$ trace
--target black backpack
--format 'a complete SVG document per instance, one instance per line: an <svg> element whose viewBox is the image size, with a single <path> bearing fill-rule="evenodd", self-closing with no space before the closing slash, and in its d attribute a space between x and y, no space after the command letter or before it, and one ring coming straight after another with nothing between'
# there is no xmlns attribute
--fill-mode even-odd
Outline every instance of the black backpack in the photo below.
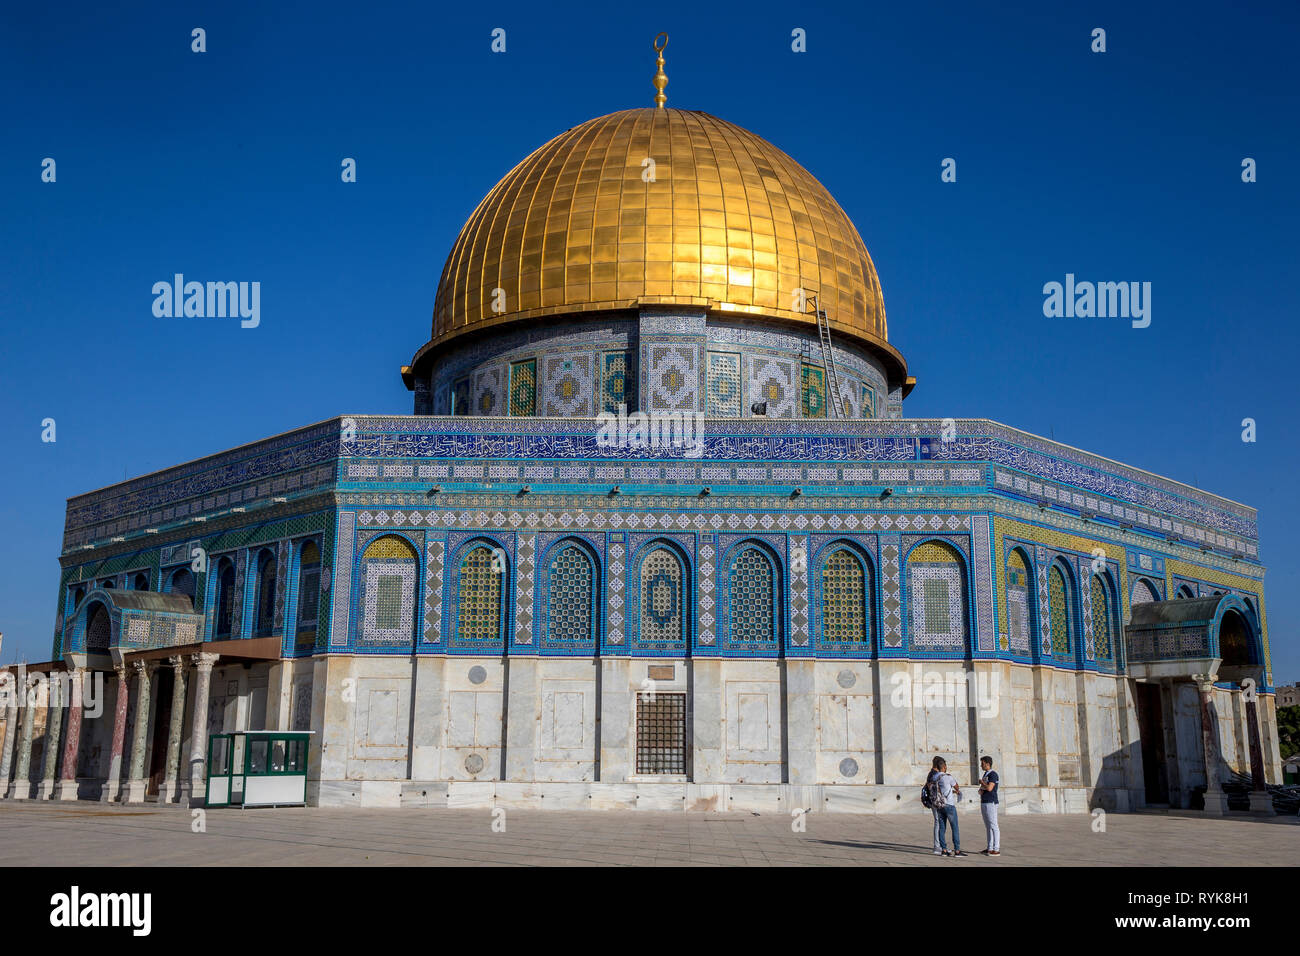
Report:
<svg viewBox="0 0 1300 956"><path fill-rule="evenodd" d="M933 803L931 797L930 782L933 777L933 771L932 771L921 791L921 802L924 808L933 809Z"/></svg>

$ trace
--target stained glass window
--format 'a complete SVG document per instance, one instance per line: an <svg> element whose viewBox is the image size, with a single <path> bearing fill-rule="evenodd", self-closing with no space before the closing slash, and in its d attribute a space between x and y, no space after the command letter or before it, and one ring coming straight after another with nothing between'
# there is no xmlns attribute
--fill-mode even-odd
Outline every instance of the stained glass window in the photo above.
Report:
<svg viewBox="0 0 1300 956"><path fill-rule="evenodd" d="M823 639L832 642L865 642L869 640L868 617L866 611L867 580L862 563L846 549L842 548L833 552L824 562L822 572L822 605Z"/></svg>
<svg viewBox="0 0 1300 956"><path fill-rule="evenodd" d="M743 548L732 560L728 575L731 623L731 641L772 641L776 639L775 625L774 580L772 564L757 548Z"/></svg>
<svg viewBox="0 0 1300 956"><path fill-rule="evenodd" d="M257 595L255 605L255 619L254 636L260 637L272 634L276 593L276 560L273 551L264 549L259 554L257 561Z"/></svg>
<svg viewBox="0 0 1300 956"><path fill-rule="evenodd" d="M452 393L452 415L470 415L470 380L466 378L455 382Z"/></svg>
<svg viewBox="0 0 1300 956"><path fill-rule="evenodd" d="M1031 648L1031 616L1029 571L1024 556L1017 548L1009 553L1006 565L1006 591L1008 630L1008 649L1015 653L1029 655Z"/></svg>
<svg viewBox="0 0 1300 956"><path fill-rule="evenodd" d="M298 629L314 629L318 615L320 578L320 550L314 541L308 541L301 546L300 554L298 616Z"/></svg>
<svg viewBox="0 0 1300 956"><path fill-rule="evenodd" d="M228 558L223 558L218 566L216 604L215 636L219 638L227 638L231 636L234 606L235 576L233 564Z"/></svg>
<svg viewBox="0 0 1300 956"><path fill-rule="evenodd" d="M504 560L494 554L494 549L480 544L464 554L460 567L458 599L459 618L458 633L461 640L482 641L496 641L502 638L502 586L505 573Z"/></svg>
<svg viewBox="0 0 1300 956"><path fill-rule="evenodd" d="M617 414L620 405L631 405L629 398L632 392L632 384L630 369L629 353L622 351L605 353L602 357L603 361L602 374L602 411Z"/></svg>
<svg viewBox="0 0 1300 956"><path fill-rule="evenodd" d="M413 640L415 621L415 603L417 556L413 547L402 536L386 535L371 541L362 555L364 598L362 636L363 640L390 643L405 643Z"/></svg>
<svg viewBox="0 0 1300 956"><path fill-rule="evenodd" d="M685 637L682 597L683 569L677 557L666 548L659 548L650 553L642 563L640 589L640 639L649 642L681 642Z"/></svg>
<svg viewBox="0 0 1300 956"><path fill-rule="evenodd" d="M861 403L862 401L861 416L865 418L875 417L875 405L874 392L872 388L866 385L861 385Z"/></svg>
<svg viewBox="0 0 1300 956"><path fill-rule="evenodd" d="M594 574L591 560L578 545L569 545L560 550L551 560L548 571L548 636L553 640L572 641L590 640L593 634Z"/></svg>
<svg viewBox="0 0 1300 956"><path fill-rule="evenodd" d="M192 606L194 605L195 589L196 591L194 574L187 568L181 568L174 571L171 575L168 589L170 593L181 594L189 598Z"/></svg>
<svg viewBox="0 0 1300 956"><path fill-rule="evenodd" d="M102 603L94 603L92 607L88 624L86 642L87 650L98 650L105 651L109 649L111 638L111 623L109 613Z"/></svg>
<svg viewBox="0 0 1300 956"><path fill-rule="evenodd" d="M739 418L741 413L741 389L740 356L732 353L710 352L708 358L706 390L707 394L707 414L712 417L721 417Z"/></svg>
<svg viewBox="0 0 1300 956"><path fill-rule="evenodd" d="M1070 654L1070 620L1068 588L1064 575L1059 566L1053 564L1048 575L1049 607L1051 646L1053 656L1066 657Z"/></svg>
<svg viewBox="0 0 1300 956"><path fill-rule="evenodd" d="M525 361L513 363L510 368L509 414L513 416L531 416L536 414L536 359L530 359Z"/></svg>
<svg viewBox="0 0 1300 956"><path fill-rule="evenodd" d="M908 624L911 642L919 648L950 651L962 649L965 641L965 592L964 571L960 556L950 545L940 541L925 541L912 550L907 561Z"/></svg>
<svg viewBox="0 0 1300 956"><path fill-rule="evenodd" d="M804 365L802 369L802 415L806 418L825 418L827 414L827 395L825 371L819 367Z"/></svg>
<svg viewBox="0 0 1300 956"><path fill-rule="evenodd" d="M1111 619L1109 586L1106 578L1096 573L1091 579L1091 603L1092 631L1095 657L1099 660L1109 660L1112 656Z"/></svg>

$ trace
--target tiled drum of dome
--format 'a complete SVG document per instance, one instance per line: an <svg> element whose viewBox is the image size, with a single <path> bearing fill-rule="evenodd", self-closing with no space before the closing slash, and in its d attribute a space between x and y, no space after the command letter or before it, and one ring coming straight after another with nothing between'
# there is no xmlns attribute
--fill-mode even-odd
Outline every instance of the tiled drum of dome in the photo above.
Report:
<svg viewBox="0 0 1300 956"><path fill-rule="evenodd" d="M1053 566L1048 574L1049 612L1051 643L1051 652L1054 657L1068 657L1070 650L1070 616L1068 608L1068 591L1064 576L1059 567Z"/></svg>
<svg viewBox="0 0 1300 956"><path fill-rule="evenodd" d="M551 639L563 641L588 641L592 635L593 575L591 560L575 545L563 549L551 562L548 574L548 635Z"/></svg>
<svg viewBox="0 0 1300 956"><path fill-rule="evenodd" d="M847 550L841 549L833 553L825 562L822 573L822 615L824 640L830 642L865 642L869 640L868 621L866 614L866 583L862 565Z"/></svg>
<svg viewBox="0 0 1300 956"><path fill-rule="evenodd" d="M908 557L907 566L908 592L908 626L912 645L923 650L959 651L963 647L965 631L962 568L960 558L954 550L942 543L931 541L917 546Z"/></svg>
<svg viewBox="0 0 1300 956"><path fill-rule="evenodd" d="M775 639L774 622L773 572L770 562L756 548L745 548L733 559L728 574L731 634L731 642L769 642Z"/></svg>
<svg viewBox="0 0 1300 956"><path fill-rule="evenodd" d="M1013 653L1028 656L1030 652L1030 607L1029 574L1023 557L1018 550L1012 550L1008 557L1006 567L1006 589L1008 624L1008 649Z"/></svg>
<svg viewBox="0 0 1300 956"><path fill-rule="evenodd" d="M646 642L672 642L682 640L684 635L681 600L682 570L680 563L668 550L662 548L653 552L644 560L641 570L641 602L640 639Z"/></svg>
<svg viewBox="0 0 1300 956"><path fill-rule="evenodd" d="M474 547L461 561L458 592L458 637L463 640L488 642L499 640L501 636L502 584L502 573L489 548L485 546Z"/></svg>
<svg viewBox="0 0 1300 956"><path fill-rule="evenodd" d="M707 377L707 413L710 417L729 418L738 418L741 414L740 354L733 353L710 352L708 356Z"/></svg>

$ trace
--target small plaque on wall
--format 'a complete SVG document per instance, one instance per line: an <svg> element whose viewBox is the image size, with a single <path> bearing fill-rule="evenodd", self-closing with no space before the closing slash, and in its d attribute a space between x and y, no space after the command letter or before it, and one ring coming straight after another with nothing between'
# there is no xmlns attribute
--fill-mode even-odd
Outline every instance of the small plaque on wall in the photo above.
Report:
<svg viewBox="0 0 1300 956"><path fill-rule="evenodd" d="M648 668L648 677L653 680L671 681L675 679L675 665L650 665Z"/></svg>

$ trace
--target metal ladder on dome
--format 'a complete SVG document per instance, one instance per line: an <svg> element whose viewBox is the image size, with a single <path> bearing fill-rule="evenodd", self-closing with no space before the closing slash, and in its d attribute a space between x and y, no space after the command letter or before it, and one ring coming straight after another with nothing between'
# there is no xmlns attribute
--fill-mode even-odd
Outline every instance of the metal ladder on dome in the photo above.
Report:
<svg viewBox="0 0 1300 956"><path fill-rule="evenodd" d="M838 386L838 377L833 355L829 327L829 321L825 310L818 305L815 295L808 297L817 318L818 330L824 365L827 375L827 384L829 395L828 403L832 411L832 417L837 418L847 417L844 413L842 396Z"/></svg>

